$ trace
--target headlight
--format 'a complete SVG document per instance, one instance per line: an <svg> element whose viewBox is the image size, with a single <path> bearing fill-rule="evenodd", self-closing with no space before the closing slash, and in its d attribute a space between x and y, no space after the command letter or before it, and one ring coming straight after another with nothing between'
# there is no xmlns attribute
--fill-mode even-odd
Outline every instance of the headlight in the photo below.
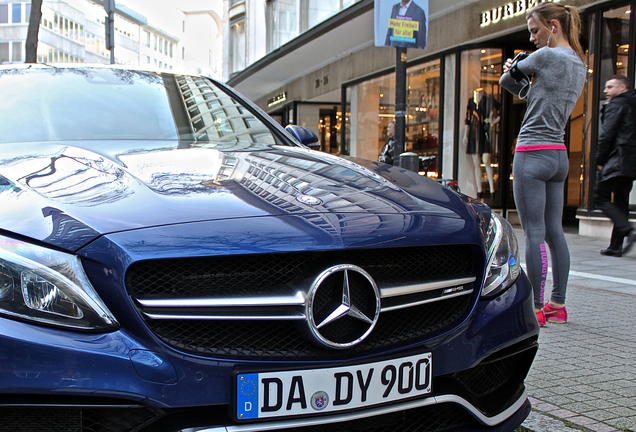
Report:
<svg viewBox="0 0 636 432"><path fill-rule="evenodd" d="M482 296L492 296L497 295L512 285L518 277L521 271L519 259L517 239L511 226L505 219L495 213L491 213L491 218L486 233L485 247L487 255L487 269Z"/></svg>
<svg viewBox="0 0 636 432"><path fill-rule="evenodd" d="M0 236L0 315L33 321L38 323L82 330L104 331L116 328L118 323L96 293L84 272L78 257L42 247Z"/></svg>

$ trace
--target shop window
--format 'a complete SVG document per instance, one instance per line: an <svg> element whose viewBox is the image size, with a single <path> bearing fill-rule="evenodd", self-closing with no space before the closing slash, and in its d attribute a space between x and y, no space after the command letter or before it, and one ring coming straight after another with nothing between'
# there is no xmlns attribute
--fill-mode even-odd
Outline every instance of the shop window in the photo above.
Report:
<svg viewBox="0 0 636 432"><path fill-rule="evenodd" d="M628 57L630 46L629 32L631 12L629 5L609 10L603 13L601 40L602 47L601 51L601 82L604 84L607 79L612 75L619 74L627 76L628 72Z"/></svg>
<svg viewBox="0 0 636 432"><path fill-rule="evenodd" d="M443 143L441 143L443 159L441 165L438 160L438 169L439 175L445 178L455 178L454 170L455 140L455 130L454 126L455 116L455 103L442 103L444 124L442 128L444 132L442 135ZM446 56L444 60L444 97L445 101L454 101L456 88L455 83L457 62L455 53Z"/></svg>
<svg viewBox="0 0 636 432"><path fill-rule="evenodd" d="M306 127L313 131L318 136L320 144L320 150L326 152L334 154L340 152L340 146L341 114L339 105L334 104L301 103L297 105L297 115L296 124Z"/></svg>
<svg viewBox="0 0 636 432"><path fill-rule="evenodd" d="M462 52L461 59L460 116L458 167L458 180L461 191L473 197L484 198L490 205L500 201L497 195L499 176L499 164L502 148L499 137L501 96L501 91L498 83L502 70L502 53L500 49L476 49ZM514 145L510 142L505 151L513 151Z"/></svg>
<svg viewBox="0 0 636 432"><path fill-rule="evenodd" d="M440 60L423 64L407 69L407 109L405 131L405 151L416 153L421 156L420 174L434 178L438 178L439 140L440 78Z"/></svg>
<svg viewBox="0 0 636 432"><path fill-rule="evenodd" d="M600 65L598 72L589 70L588 82L593 82L592 77L595 72L600 74L598 94L599 94L599 105L596 107L599 111L606 100L603 90L606 82L614 75L620 75L629 76L628 72L630 68L629 59L629 52L633 47L629 36L630 22L633 14L629 5L626 1L623 5L618 5L614 8L604 11L601 18L600 49L597 54ZM585 161L586 165L583 172L587 174L588 178L592 180L591 172L596 166L594 154L590 154L591 145L587 145ZM633 190L630 196L630 202L636 202L636 190ZM588 64L594 65L594 57L590 56ZM597 136L601 129L599 115L599 120ZM591 190L583 194L588 196L593 192ZM591 102L588 106L592 107ZM572 146L573 139L570 143Z"/></svg>
<svg viewBox="0 0 636 432"><path fill-rule="evenodd" d="M319 127L320 131L319 136L323 151L335 154L339 153L341 145L340 142L340 135L342 115L339 106L327 106L320 110L320 114Z"/></svg>
<svg viewBox="0 0 636 432"><path fill-rule="evenodd" d="M599 122L594 128L591 122L594 110L600 110L606 101L603 91L605 83L611 76L618 74L628 76L629 64L628 58L630 47L629 30L632 13L629 4L625 3L614 8L604 11L598 15L592 14L588 17L587 26L587 42L588 48L587 55L588 77L581 100L577 105L571 119L569 144L570 154L570 178L568 184L567 204L574 205L577 191L579 200L579 206L584 209L592 210L594 205L591 199L593 193L596 167L594 143L601 129L600 116L597 116ZM573 168L578 175L578 187L574 187L572 176ZM601 32L597 35L595 31L597 18L601 20ZM630 202L636 201L636 193L632 190ZM595 92L598 96L598 106L593 105ZM594 88L594 82L599 82L599 89ZM600 80L595 80L595 74L600 74ZM582 136L582 144L576 141ZM582 104L581 112L576 114Z"/></svg>
<svg viewBox="0 0 636 432"><path fill-rule="evenodd" d="M345 137L345 154L371 160L377 160L384 145L389 138L387 134L388 126L395 118L394 110L395 98L395 74L390 74L369 80L347 87L347 108L349 112L345 120L348 136Z"/></svg>
<svg viewBox="0 0 636 432"><path fill-rule="evenodd" d="M344 148L350 155L371 160L377 160L385 144L392 139L395 117L395 73L386 75L368 80L348 87L346 105L349 112L345 114L345 118L338 121L345 124L346 130ZM407 111L405 119L405 151L414 152L422 157L423 162L420 166L420 174L435 178L438 176L438 168L440 127L439 123L441 70L439 59L428 63L410 67L407 71Z"/></svg>

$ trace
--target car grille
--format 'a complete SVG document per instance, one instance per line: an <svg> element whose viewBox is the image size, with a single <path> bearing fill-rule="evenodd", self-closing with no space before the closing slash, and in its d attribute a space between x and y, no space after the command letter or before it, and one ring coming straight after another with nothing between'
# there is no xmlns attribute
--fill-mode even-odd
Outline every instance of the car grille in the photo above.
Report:
<svg viewBox="0 0 636 432"><path fill-rule="evenodd" d="M301 330L297 330L284 321L217 321L153 320L148 323L153 332L169 345L182 350L204 355L243 357L269 357L282 359L333 356L333 351L316 346L303 337ZM453 323L462 315L469 303L469 297L464 296L448 300L440 304L435 303L382 314L374 330L364 341L347 351L352 354L372 349L385 347L417 339Z"/></svg>
<svg viewBox="0 0 636 432"><path fill-rule="evenodd" d="M313 269L321 269L335 263L347 263L360 266L372 276L379 287L427 281L472 274L474 266L474 247L465 245L444 246L391 249L367 249L320 252L301 252L274 254L265 254L143 261L132 264L126 275L126 285L129 294L135 298L172 297L232 296L251 295L264 291L270 295L294 294L293 280L304 276Z"/></svg>
<svg viewBox="0 0 636 432"><path fill-rule="evenodd" d="M490 358L483 361L478 365L470 369L458 372L449 377L439 377L435 383L442 391L454 391L488 415L493 416L507 408L507 404L521 392L523 383L530 369L538 348L535 338L531 338L507 349L509 355L503 355L502 352L496 354L496 358ZM447 387L447 379L458 384Z"/></svg>
<svg viewBox="0 0 636 432"><path fill-rule="evenodd" d="M168 260L143 261L132 264L126 274L126 285L129 295L135 300L151 331L167 344L181 350L201 355L246 358L257 356L285 359L331 356L333 351L313 344L305 336L303 319L263 319L214 316L214 311L199 308L193 316L187 316L190 311L178 306L168 313L159 309L160 319L139 305L147 300L166 299L175 301L193 299L224 299L230 303L235 299L254 298L263 299L279 296L291 296L309 285L317 274L332 265L345 263L359 266L371 275L380 290L464 278L476 281L476 248L469 245L446 245L392 249L369 249L212 257ZM466 311L474 297L467 295L443 297L438 293L436 298L415 298L411 304L399 306L396 310L383 310L374 329L365 340L346 352L355 353L393 346L414 341L455 323Z"/></svg>

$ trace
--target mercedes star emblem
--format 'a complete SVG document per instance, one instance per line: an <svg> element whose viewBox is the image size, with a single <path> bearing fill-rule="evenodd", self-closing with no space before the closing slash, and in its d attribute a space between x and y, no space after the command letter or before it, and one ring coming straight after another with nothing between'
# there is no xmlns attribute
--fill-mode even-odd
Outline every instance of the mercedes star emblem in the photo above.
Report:
<svg viewBox="0 0 636 432"><path fill-rule="evenodd" d="M377 322L380 311L380 293L375 282L369 274L360 267L350 264L341 264L329 268L321 273L314 281L309 292L306 308L307 321L312 339L320 345L338 349L349 348L359 343L369 335Z"/></svg>
<svg viewBox="0 0 636 432"><path fill-rule="evenodd" d="M309 195L297 195L296 197L297 201L298 201L304 204L314 206L322 204L322 200L316 197Z"/></svg>

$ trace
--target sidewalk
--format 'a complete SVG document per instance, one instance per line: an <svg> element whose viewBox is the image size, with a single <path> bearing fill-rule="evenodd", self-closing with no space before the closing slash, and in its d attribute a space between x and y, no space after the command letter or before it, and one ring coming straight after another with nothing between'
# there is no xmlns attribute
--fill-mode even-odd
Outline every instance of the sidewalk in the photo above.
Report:
<svg viewBox="0 0 636 432"><path fill-rule="evenodd" d="M534 410L522 426L535 432L574 432L578 430L595 432L636 431L636 249L623 258L600 256L599 251L607 246L610 240L579 236L573 229L565 229L571 256L571 270L567 293L568 324L551 324L541 329L539 340L540 348L526 382ZM524 262L524 248L523 233L519 227L515 227L518 240ZM546 288L546 299L549 299L550 278Z"/></svg>

